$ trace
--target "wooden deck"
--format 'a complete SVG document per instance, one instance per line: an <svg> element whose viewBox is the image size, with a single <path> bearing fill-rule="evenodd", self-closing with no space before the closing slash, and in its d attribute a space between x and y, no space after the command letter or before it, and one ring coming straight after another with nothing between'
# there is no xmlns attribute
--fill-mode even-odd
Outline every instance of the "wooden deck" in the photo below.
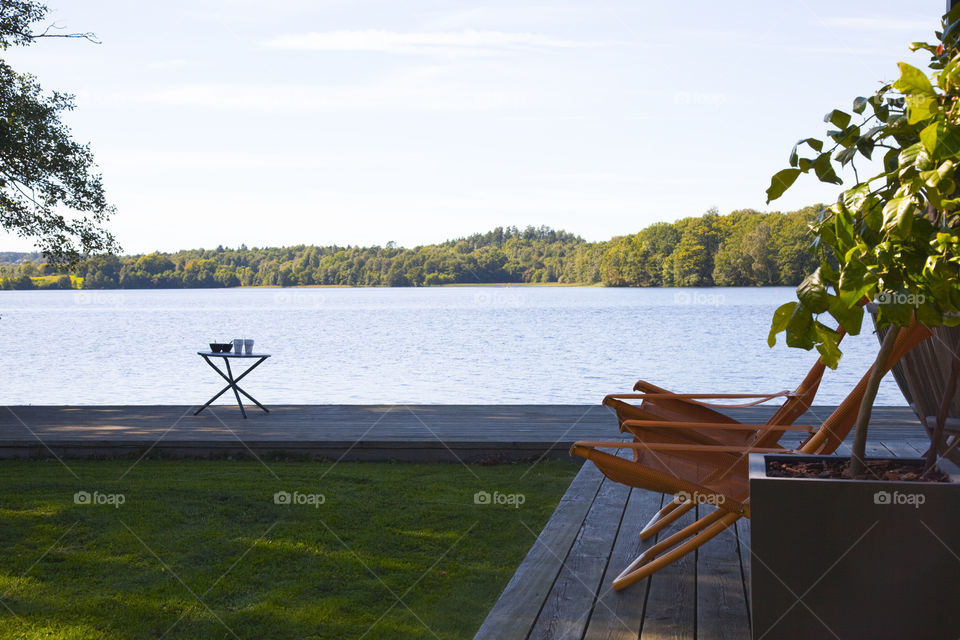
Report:
<svg viewBox="0 0 960 640"><path fill-rule="evenodd" d="M750 639L750 539L749 520L743 519L690 555L620 592L612 590L611 581L635 558L657 540L640 541L638 531L662 505L665 498L659 494L627 487L604 478L592 463L582 467L558 507L476 635L474 640L741 640ZM925 442L914 433L879 427L874 434L878 441L870 447L867 454L877 456L919 457ZM660 534L661 538L694 521L693 511ZM700 506L696 517L704 516L711 507ZM849 442L837 454L849 454Z"/></svg>
<svg viewBox="0 0 960 640"><path fill-rule="evenodd" d="M568 447L576 440L609 438L619 435L612 410L600 405L292 405L271 407L268 415L255 408L248 411L249 419L243 419L236 407L216 405L194 417L195 406L0 406L0 458L27 457L109 457L145 454L179 457L279 455L350 460L454 461L554 458L568 459ZM909 408L877 408L873 424L901 438L924 438L918 422ZM763 420L772 409L755 408L729 412L741 420ZM801 422L817 425L834 409L830 407L815 407Z"/></svg>

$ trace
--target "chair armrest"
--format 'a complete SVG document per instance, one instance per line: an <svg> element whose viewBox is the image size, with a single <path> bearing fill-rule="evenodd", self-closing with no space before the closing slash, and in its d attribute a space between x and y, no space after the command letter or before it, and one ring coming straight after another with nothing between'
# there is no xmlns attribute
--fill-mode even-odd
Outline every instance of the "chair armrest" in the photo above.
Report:
<svg viewBox="0 0 960 640"><path fill-rule="evenodd" d="M609 394L604 397L603 404L608 404L607 400L669 400L686 402L713 409L731 409L751 407L758 405L778 397L789 397L793 393L786 390L770 394L732 394L704 393L700 394L694 393L641 393ZM754 399L750 402L735 404L719 404L700 402L699 399Z"/></svg>
<svg viewBox="0 0 960 640"><path fill-rule="evenodd" d="M706 430L734 431L738 430L747 431L803 431L811 434L816 433L816 428L809 425L748 424L736 423L686 422L650 420L640 420L633 419L623 421L621 427L636 428L654 428Z"/></svg>
<svg viewBox="0 0 960 640"><path fill-rule="evenodd" d="M668 443L626 442L592 441L576 441L575 445L599 448L624 448L655 451L666 451L707 452L743 454L754 453L792 453L795 451L777 447L744 447L725 445L688 444Z"/></svg>

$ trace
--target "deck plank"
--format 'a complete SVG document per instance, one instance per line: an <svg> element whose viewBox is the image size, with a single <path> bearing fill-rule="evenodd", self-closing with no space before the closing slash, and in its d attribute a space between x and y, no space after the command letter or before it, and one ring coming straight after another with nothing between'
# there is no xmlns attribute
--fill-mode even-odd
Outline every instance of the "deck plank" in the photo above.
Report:
<svg viewBox="0 0 960 640"><path fill-rule="evenodd" d="M544 602L560 572L570 549L580 533L585 518L596 498L605 477L593 465L584 465L561 500L558 507L536 539L527 555L495 604L475 636L475 640L524 640L533 627Z"/></svg>
<svg viewBox="0 0 960 640"><path fill-rule="evenodd" d="M629 488L624 485L605 479L598 493L558 576L545 600L544 605L528 638L532 640L580 640L590 617L594 601L601 586L601 581L626 505Z"/></svg>
<svg viewBox="0 0 960 640"><path fill-rule="evenodd" d="M650 583L643 623L640 636L640 640L689 640L694 637L696 620L695 612L696 602L696 553L694 552L663 568L649 578ZM660 539L694 522L694 509L680 518L668 529L657 535Z"/></svg>
<svg viewBox="0 0 960 640"><path fill-rule="evenodd" d="M612 582L626 566L653 544L655 540L642 541L639 537L639 532L647 521L660 509L663 497L657 493L640 489L631 489L617 535L593 610L583 640L637 640L642 624L645 604L649 583L647 579L621 591L613 590Z"/></svg>
<svg viewBox="0 0 960 640"><path fill-rule="evenodd" d="M697 628L696 635L698 640L742 640L750 637L749 621L744 613L747 609L742 571L738 550L737 524L722 532L699 548L697 554ZM701 506L699 510L701 517L713 509Z"/></svg>

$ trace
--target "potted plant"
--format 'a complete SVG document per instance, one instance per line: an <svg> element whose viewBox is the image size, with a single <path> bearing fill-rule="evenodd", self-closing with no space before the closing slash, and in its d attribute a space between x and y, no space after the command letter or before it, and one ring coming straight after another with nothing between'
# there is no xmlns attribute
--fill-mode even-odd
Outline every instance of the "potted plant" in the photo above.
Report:
<svg viewBox="0 0 960 640"><path fill-rule="evenodd" d="M851 113L833 109L824 119L835 127L824 140L809 138L799 141L790 156L790 167L773 175L767 202L778 198L803 173L813 172L822 182L841 184L837 170L852 172L854 181L812 226L819 266L797 289L797 300L780 307L774 315L769 341L784 331L788 346L817 349L826 363L834 368L840 359L839 334L818 319L826 312L850 334L860 333L864 300L877 302L876 323L885 331L876 362L885 362L901 329L915 320L928 327L960 325L960 199L957 186L960 161L960 8L946 15L936 44L914 43L910 48L931 54L927 71L901 62L898 81L883 86L872 96L855 98ZM755 638L958 638L960 631L951 596L960 586L960 483L917 481L938 472L920 459L907 471L885 471L866 458L867 426L882 374L871 375L857 418L851 457L843 471L796 478L773 476L785 473L784 463L809 463L808 471L826 463L823 459L794 456L751 456L751 503L753 633ZM882 166L862 176L856 167L858 157Z"/></svg>

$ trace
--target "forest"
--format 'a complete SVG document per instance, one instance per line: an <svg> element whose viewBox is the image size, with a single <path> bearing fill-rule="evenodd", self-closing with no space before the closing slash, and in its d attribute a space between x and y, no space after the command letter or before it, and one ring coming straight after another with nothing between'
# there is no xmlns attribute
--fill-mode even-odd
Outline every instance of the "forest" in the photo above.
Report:
<svg viewBox="0 0 960 640"><path fill-rule="evenodd" d="M234 248L196 249L138 255L101 255L79 262L68 271L58 270L36 253L0 252L0 289L64 288L113 289L336 285L347 286L430 286L450 284L519 283L599 284L607 286L682 287L795 285L816 266L809 249L812 237L809 228L821 209L818 205L787 213L740 210L722 215L713 209L701 216L654 224L635 234L590 243L575 235L546 227L498 227L488 232L432 245L404 248L389 243L382 247L300 245L280 248Z"/></svg>

